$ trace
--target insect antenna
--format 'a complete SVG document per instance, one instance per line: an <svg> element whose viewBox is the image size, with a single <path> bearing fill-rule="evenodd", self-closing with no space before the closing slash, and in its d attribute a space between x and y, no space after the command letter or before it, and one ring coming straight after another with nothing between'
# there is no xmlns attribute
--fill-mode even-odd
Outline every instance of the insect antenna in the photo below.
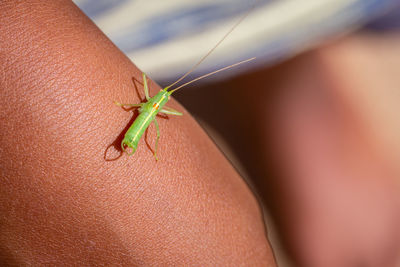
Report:
<svg viewBox="0 0 400 267"><path fill-rule="evenodd" d="M220 39L212 49L208 51L206 55L205 55L188 71L177 80L171 84L164 88L167 90L182 80L196 69L212 52L223 42L238 25L247 17L254 8L256 5L255 3L252 8L243 15L238 22L236 22L232 28ZM256 1L257 4L259 0ZM174 90L174 91L178 89L179 88L175 89Z"/></svg>
<svg viewBox="0 0 400 267"><path fill-rule="evenodd" d="M257 57L253 57L246 60L241 61L228 66L222 68L209 73L196 78L190 81L185 83L174 89L169 91L171 94L179 89L188 85L194 82L212 75L217 73L231 68L247 62L254 60Z"/></svg>

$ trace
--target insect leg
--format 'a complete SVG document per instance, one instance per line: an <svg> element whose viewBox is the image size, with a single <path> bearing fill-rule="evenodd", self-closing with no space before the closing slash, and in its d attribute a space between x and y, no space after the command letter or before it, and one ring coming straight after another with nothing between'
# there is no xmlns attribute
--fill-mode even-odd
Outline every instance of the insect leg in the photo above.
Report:
<svg viewBox="0 0 400 267"><path fill-rule="evenodd" d="M116 101L114 101L114 104L120 107L140 107L144 104L143 103L135 104L123 104Z"/></svg>
<svg viewBox="0 0 400 267"><path fill-rule="evenodd" d="M160 136L159 126L156 120L157 119L154 119L154 123L156 127L156 132L157 136L156 139L155 148L154 155L157 162L158 160L157 154L158 148L158 143Z"/></svg>
<svg viewBox="0 0 400 267"><path fill-rule="evenodd" d="M184 114L180 112L169 107L165 107L161 109L160 112L165 114L172 115L176 115L181 116Z"/></svg>
<svg viewBox="0 0 400 267"><path fill-rule="evenodd" d="M147 78L145 73L142 73L142 77L143 81L144 89L146 100L149 100L150 99L148 86L147 82Z"/></svg>

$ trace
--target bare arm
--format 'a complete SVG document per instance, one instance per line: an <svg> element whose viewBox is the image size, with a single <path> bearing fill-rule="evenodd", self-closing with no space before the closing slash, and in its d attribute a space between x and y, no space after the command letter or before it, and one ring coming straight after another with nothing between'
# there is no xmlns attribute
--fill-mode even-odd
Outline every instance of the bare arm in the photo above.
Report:
<svg viewBox="0 0 400 267"><path fill-rule="evenodd" d="M3 1L0 5L0 94L0 260L3 265L77 264L82 265L116 264L131 265L240 265L274 265L270 248L267 241L259 207L249 189L195 121L187 113L182 117L159 120L161 135L159 153L161 160L157 163L143 139L133 157L123 156L114 161L106 161L104 155L106 148L120 140L123 129L129 124L132 115L113 105L114 100L132 103L141 102L132 84L132 77L140 81L141 72L69 1L24 1L18 4L14 1ZM150 126L147 138L150 146L154 146L155 130ZM160 88L150 82L152 96ZM175 102L171 104L181 110Z"/></svg>

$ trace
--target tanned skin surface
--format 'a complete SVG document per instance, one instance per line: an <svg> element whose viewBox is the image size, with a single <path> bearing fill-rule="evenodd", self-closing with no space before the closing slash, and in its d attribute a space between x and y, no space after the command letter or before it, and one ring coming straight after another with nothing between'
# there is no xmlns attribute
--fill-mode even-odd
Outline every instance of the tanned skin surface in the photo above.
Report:
<svg viewBox="0 0 400 267"><path fill-rule="evenodd" d="M140 81L141 73L71 1L34 1L1 1L0 6L0 198L0 265L5 266L39 266L43 265L66 266L119 266L151 265L174 266L275 266L266 235L260 209L252 193L221 153L189 114L159 120L161 135L159 149L159 162L155 161L151 150L142 141L133 157L122 156L115 160L107 161L108 153L116 153L124 132L132 121L132 114L112 104L114 100L130 103L140 103L143 95L139 96L134 88L133 79ZM146 135L150 147L154 146L155 131L152 125ZM150 94L154 95L160 88L150 80ZM179 111L184 109L171 99L171 106ZM137 83L138 91L143 93L141 84Z"/></svg>

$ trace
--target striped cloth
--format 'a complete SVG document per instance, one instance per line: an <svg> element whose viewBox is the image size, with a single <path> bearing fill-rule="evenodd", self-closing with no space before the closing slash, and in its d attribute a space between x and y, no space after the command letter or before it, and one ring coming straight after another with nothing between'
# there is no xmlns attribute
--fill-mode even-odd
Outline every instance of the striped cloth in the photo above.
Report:
<svg viewBox="0 0 400 267"><path fill-rule="evenodd" d="M218 42L231 27L248 11L252 9L251 13L201 66L195 72L192 76L197 76L250 57L257 57L257 61L212 77L220 78L263 65L273 64L280 60L285 59L320 43L335 35L346 33L365 25L371 29L378 30L393 28L400 29L400 0L309 0L305 1L291 0L256 0L252 1L234 0L200 0L194 1L174 0L75 0L75 2L136 65L154 79L160 82L172 81L189 69Z"/></svg>

